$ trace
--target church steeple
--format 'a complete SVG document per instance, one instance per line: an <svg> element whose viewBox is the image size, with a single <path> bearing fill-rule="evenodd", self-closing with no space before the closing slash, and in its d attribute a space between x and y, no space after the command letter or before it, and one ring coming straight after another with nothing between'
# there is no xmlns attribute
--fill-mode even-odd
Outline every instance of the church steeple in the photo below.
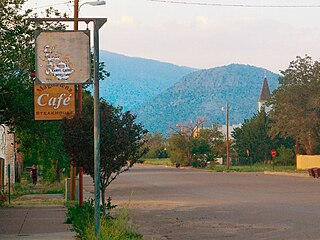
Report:
<svg viewBox="0 0 320 240"><path fill-rule="evenodd" d="M258 100L258 111L260 112L263 107L265 107L265 103L269 100L270 96L271 96L269 87L266 75L266 71L265 70L265 75L263 85L261 91L260 96Z"/></svg>

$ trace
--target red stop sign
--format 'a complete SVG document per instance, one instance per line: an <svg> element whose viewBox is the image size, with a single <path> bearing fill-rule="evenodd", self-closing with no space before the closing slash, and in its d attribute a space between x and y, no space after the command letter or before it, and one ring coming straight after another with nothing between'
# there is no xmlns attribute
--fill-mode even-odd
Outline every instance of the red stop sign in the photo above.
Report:
<svg viewBox="0 0 320 240"><path fill-rule="evenodd" d="M273 149L270 151L272 157L275 157L277 152L275 151L277 150Z"/></svg>

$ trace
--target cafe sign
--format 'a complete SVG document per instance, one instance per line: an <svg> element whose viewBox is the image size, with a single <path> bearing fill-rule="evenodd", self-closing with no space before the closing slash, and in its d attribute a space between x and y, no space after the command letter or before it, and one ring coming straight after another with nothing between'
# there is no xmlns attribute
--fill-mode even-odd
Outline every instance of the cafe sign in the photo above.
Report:
<svg viewBox="0 0 320 240"><path fill-rule="evenodd" d="M36 37L36 79L43 84L81 84L87 82L90 78L90 46L89 31L44 31L40 32L37 32Z"/></svg>
<svg viewBox="0 0 320 240"><path fill-rule="evenodd" d="M72 118L75 114L75 89L74 85L37 85L35 82L34 87L34 114L35 120L60 120L66 118Z"/></svg>

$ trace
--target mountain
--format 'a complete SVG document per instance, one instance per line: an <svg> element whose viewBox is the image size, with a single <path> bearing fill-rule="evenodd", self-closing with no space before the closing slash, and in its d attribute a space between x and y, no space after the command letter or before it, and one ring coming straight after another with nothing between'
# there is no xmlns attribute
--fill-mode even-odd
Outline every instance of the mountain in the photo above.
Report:
<svg viewBox="0 0 320 240"><path fill-rule="evenodd" d="M210 126L212 123L225 124L225 111L226 101L229 105L229 114L230 124L237 124L241 123L246 119L251 118L258 108L257 102L262 88L265 71L271 91L277 87L279 75L254 66L237 64L231 64L231 65L196 71L186 75L181 80L161 94L134 110L138 117L138 121L140 121L144 124L145 128L152 132L160 132L168 135L168 131L177 124L184 124L192 122L194 123L199 119L204 119L206 126Z"/></svg>
<svg viewBox="0 0 320 240"><path fill-rule="evenodd" d="M195 71L195 69L187 67L183 67L172 64L147 59L131 57L105 51L100 51L100 61L105 62L106 70L111 73L110 77L100 82L100 96L104 98L109 102L116 106L122 106L126 110L130 110L137 107L156 96L163 91L172 86L185 75L191 72Z"/></svg>

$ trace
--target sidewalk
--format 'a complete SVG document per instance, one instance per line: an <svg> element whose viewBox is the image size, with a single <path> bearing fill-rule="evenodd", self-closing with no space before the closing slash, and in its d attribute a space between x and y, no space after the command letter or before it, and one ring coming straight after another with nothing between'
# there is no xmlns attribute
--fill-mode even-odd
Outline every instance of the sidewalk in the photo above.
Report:
<svg viewBox="0 0 320 240"><path fill-rule="evenodd" d="M54 240L70 240L75 239L75 232L71 232L71 224L65 224L66 218L66 213L67 209L62 205L32 205L26 206L4 207L0 208L0 239L3 240L11 239ZM57 197L57 194L41 194L44 196L39 196L40 194L35 194L34 197L37 198L41 197L44 198L49 198L53 199ZM25 195L24 198L32 199L32 195Z"/></svg>

